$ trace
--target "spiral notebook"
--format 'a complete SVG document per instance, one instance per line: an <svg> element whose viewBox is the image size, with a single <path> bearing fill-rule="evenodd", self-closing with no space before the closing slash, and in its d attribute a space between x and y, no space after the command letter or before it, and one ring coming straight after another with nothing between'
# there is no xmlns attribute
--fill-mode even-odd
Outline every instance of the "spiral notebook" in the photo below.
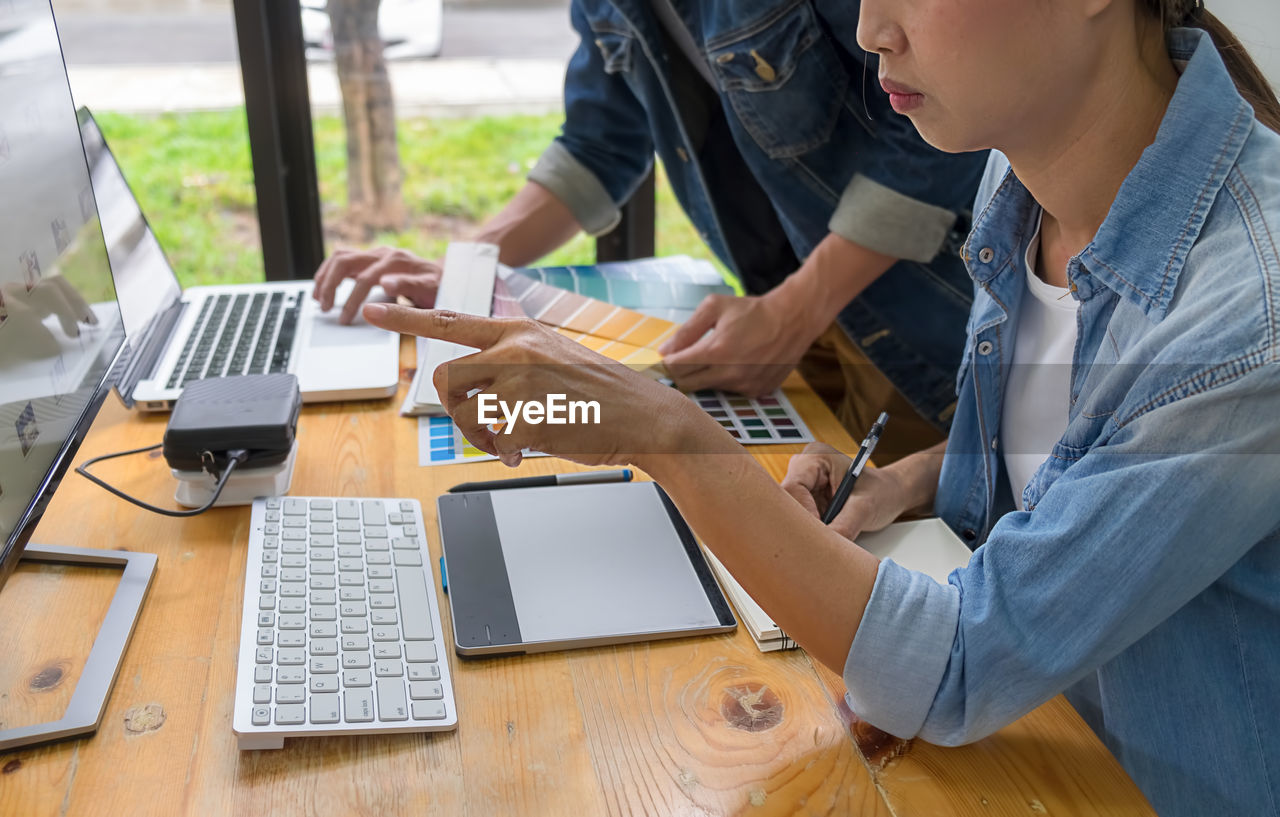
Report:
<svg viewBox="0 0 1280 817"><path fill-rule="evenodd" d="M892 558L897 564L926 574L940 582L946 582L951 571L967 564L973 552L938 517L893 524L881 531L857 536L857 544L881 559ZM719 560L704 547L708 561L750 635L762 652L790 649L798 646L746 592Z"/></svg>

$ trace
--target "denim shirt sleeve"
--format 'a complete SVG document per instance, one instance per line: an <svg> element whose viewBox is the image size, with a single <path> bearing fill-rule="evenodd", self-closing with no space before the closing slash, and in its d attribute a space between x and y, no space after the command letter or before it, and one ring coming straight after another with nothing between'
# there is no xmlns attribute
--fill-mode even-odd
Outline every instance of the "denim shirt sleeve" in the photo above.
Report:
<svg viewBox="0 0 1280 817"><path fill-rule="evenodd" d="M565 84L565 121L560 135L536 163L528 178L549 190L566 205L585 231L595 236L610 231L621 217L620 205L627 201L651 168L654 149L646 112L623 77L639 45L627 34L610 31L594 32L577 1L570 6L571 23L581 39L568 65Z"/></svg>
<svg viewBox="0 0 1280 817"><path fill-rule="evenodd" d="M927 263L933 259L942 246L956 220L955 212L907 196L862 174L856 174L843 193L828 225L832 232L860 246L895 258Z"/></svg>
<svg viewBox="0 0 1280 817"><path fill-rule="evenodd" d="M1119 427L1105 442L1081 454L1049 488L1034 510L1002 516L966 567L954 571L945 586L889 562L882 565L844 670L850 705L865 720L893 734L949 745L975 741L1001 728L1086 676L1150 632L1209 586L1258 543L1280 528L1280 510L1274 500L1274 486L1280 483L1280 425L1271 420L1271 408L1280 403L1280 380L1270 363L1228 385L1198 393L1148 411Z"/></svg>

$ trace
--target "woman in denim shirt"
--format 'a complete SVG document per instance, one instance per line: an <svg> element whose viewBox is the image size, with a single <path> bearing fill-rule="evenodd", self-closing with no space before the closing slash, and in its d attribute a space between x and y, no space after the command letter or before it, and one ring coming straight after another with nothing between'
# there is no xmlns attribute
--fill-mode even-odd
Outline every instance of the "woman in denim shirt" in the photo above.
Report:
<svg viewBox="0 0 1280 817"><path fill-rule="evenodd" d="M1211 38L1230 40L1216 20L1186 0L865 0L858 29L861 46L879 54L882 83L928 141L950 151L994 147L965 255L976 293L957 390L959 405L946 447L867 472L831 529L817 521L849 459L821 446L793 461L784 491L713 421L680 394L627 372L535 325L379 306L365 309L372 323L476 346L483 351L435 373L452 414L471 441L515 464L525 446L592 463L634 463L660 481L699 534L757 600L820 661L843 671L850 705L862 718L896 735L952 745L980 739L1064 691L1163 815L1280 815L1280 237L1280 106L1239 48L1228 51L1230 71ZM848 538L931 506L977 551L943 584L852 546ZM508 436L477 426L473 387L512 401L561 392L602 402L601 426L522 426Z"/></svg>

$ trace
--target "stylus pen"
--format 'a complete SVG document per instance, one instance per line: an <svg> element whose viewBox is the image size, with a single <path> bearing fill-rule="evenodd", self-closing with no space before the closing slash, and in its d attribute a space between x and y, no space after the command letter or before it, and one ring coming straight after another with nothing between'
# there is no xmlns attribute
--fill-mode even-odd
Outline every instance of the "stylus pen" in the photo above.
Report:
<svg viewBox="0 0 1280 817"><path fill-rule="evenodd" d="M620 470L584 472L537 476L521 478L463 483L449 488L447 492L452 493L497 490L501 489L617 482L630 482L634 476L631 469Z"/></svg>
<svg viewBox="0 0 1280 817"><path fill-rule="evenodd" d="M882 412L873 425L862 443L849 468L838 487L827 510L822 519L823 524L830 524L840 512L851 494L857 480L875 448L888 418L887 413Z"/></svg>

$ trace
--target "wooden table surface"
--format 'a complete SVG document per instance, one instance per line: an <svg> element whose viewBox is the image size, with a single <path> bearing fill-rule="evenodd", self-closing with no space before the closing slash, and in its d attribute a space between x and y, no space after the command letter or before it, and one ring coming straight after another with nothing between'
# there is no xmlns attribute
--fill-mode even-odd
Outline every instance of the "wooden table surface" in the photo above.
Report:
<svg viewBox="0 0 1280 817"><path fill-rule="evenodd" d="M143 513L73 474L66 477L33 539L42 543L148 551L159 555L157 572L98 734L90 737L0 754L0 815L371 815L827 814L840 815L1152 815L1133 782L1060 696L974 746L947 749L893 738L857 720L844 705L841 679L799 650L761 654L741 626L735 634L519 657L451 661L460 722L457 732L398 736L292 739L279 751L239 752L230 727L249 516L245 507L219 509L186 521ZM118 577L112 571L23 563L0 595L0 726L17 726L57 717L64 709ZM393 400L306 407L299 424L300 449L291 493L305 495L417 497L422 501L432 553L439 556L433 498L453 483L509 475L498 462L419 468L416 423L396 415L415 362L405 341L401 393ZM110 397L76 460L160 441L166 418L131 414ZM98 466L107 479L138 496L168 499L174 484L157 453ZM850 451L854 444L819 400L793 375L786 392L818 437ZM752 452L779 480L797 446L759 446ZM573 469L562 461L539 457L520 466L523 475ZM447 598L439 597L448 630Z"/></svg>

